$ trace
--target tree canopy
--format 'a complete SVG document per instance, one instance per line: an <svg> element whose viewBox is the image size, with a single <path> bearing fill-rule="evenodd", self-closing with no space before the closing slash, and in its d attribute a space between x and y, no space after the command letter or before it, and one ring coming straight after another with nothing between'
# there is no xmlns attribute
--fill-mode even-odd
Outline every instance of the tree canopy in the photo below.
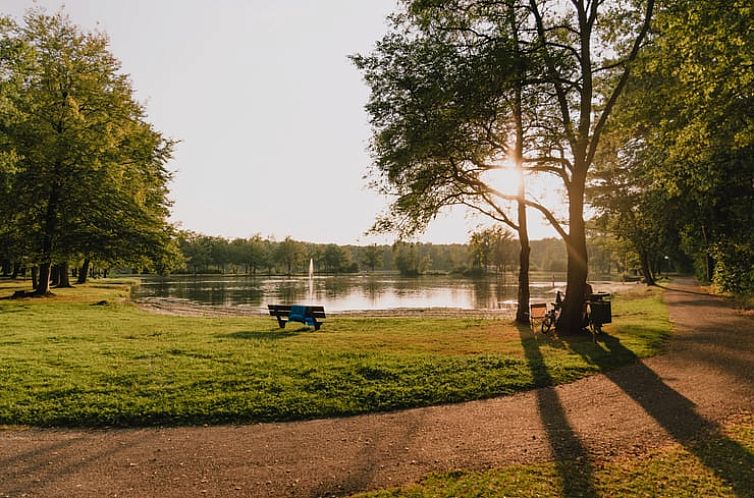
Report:
<svg viewBox="0 0 754 498"><path fill-rule="evenodd" d="M170 244L172 230L167 221L169 206L167 185L171 175L166 168L174 143L155 130L146 120L144 109L134 98L130 79L121 70L120 62L108 51L108 37L102 33L82 33L62 12L52 15L33 10L27 13L21 26L4 17L0 23L0 83L4 89L0 113L0 155L3 166L0 170L0 183L6 192L13 192L0 205L4 223L1 230L7 245L7 254L16 261L41 267L36 293L47 294L52 265L61 264L66 275L68 262L90 258L113 263L163 261Z"/></svg>
<svg viewBox="0 0 754 498"><path fill-rule="evenodd" d="M567 333L581 329L582 301L587 277L588 259L584 213L586 181L605 128L618 99L630 79L631 67L647 38L654 9L654 0L641 2L555 1L407 0L392 18L393 30L380 41L372 55L354 57L372 91L367 107L373 126L374 186L395 198L386 216L377 221L376 229L410 234L422 229L445 206L461 203L515 228L516 224L500 202L517 200L542 212L565 241L569 252L567 293L559 329ZM506 194L493 187L485 175L512 156L525 164L530 173L555 175L567 191L568 219L562 224L547 207L523 196ZM510 136L517 127L518 150L512 150Z"/></svg>

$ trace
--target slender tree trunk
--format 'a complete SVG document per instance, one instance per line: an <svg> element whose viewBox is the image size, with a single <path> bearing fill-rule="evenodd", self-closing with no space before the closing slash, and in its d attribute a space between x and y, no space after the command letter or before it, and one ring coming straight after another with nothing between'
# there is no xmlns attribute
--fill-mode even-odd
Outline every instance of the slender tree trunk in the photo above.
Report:
<svg viewBox="0 0 754 498"><path fill-rule="evenodd" d="M519 50L519 29L516 17L516 11L509 6L507 13L507 20L517 48L516 57L516 75L518 80L514 90L513 113L515 125L515 142L513 152L513 160L518 177L517 196L517 208L518 236L520 245L519 260L518 296L516 319L517 323L530 324L529 310L530 292L529 286L530 250L528 226L525 198L526 194L523 165L524 129L523 124L522 92L525 76L525 69L522 63Z"/></svg>
<svg viewBox="0 0 754 498"><path fill-rule="evenodd" d="M11 276L11 280L16 280L21 271L21 266L18 262L13 265L13 270Z"/></svg>
<svg viewBox="0 0 754 498"><path fill-rule="evenodd" d="M529 312L530 290L529 280L530 258L530 248L528 230L528 224L525 200L525 183L523 167L523 142L524 136L521 103L521 90L519 86L516 90L515 109L516 133L516 141L514 149L514 158L515 168L518 175L517 199L518 236L520 245L519 262L518 295L516 318L517 323L530 324Z"/></svg>
<svg viewBox="0 0 754 498"><path fill-rule="evenodd" d="M48 200L45 217L44 230L42 241L42 253L38 286L36 288L35 294L43 296L50 294L50 281L55 231L57 227L58 204L60 199L61 191L61 186L57 178L62 167L61 163L57 163L55 167L55 175Z"/></svg>
<svg viewBox="0 0 754 498"><path fill-rule="evenodd" d="M646 285L650 286L654 286L656 282L650 267L649 258L646 252L642 251L640 254L640 260L641 264L642 274L645 280Z"/></svg>
<svg viewBox="0 0 754 498"><path fill-rule="evenodd" d="M90 266L90 260L87 256L83 262L82 266L79 271L78 275L77 284L85 284L87 280L88 275Z"/></svg>
<svg viewBox="0 0 754 498"><path fill-rule="evenodd" d="M2 265L2 276L5 277L9 276L11 269L11 262L8 260L3 260Z"/></svg>
<svg viewBox="0 0 754 498"><path fill-rule="evenodd" d="M715 262L714 258L707 252L705 255L705 270L707 282L712 282L714 274Z"/></svg>
<svg viewBox="0 0 754 498"><path fill-rule="evenodd" d="M57 288L68 288L72 287L70 280L69 264L68 261L63 261L58 267L58 281Z"/></svg>
<svg viewBox="0 0 754 498"><path fill-rule="evenodd" d="M38 268L35 264L31 269L32 287L35 289L39 288L38 287Z"/></svg>

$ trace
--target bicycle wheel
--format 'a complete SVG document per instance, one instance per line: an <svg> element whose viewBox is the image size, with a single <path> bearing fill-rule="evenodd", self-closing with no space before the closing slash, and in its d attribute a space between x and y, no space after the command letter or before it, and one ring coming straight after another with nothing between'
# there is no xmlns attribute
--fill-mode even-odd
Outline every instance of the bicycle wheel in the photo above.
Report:
<svg viewBox="0 0 754 498"><path fill-rule="evenodd" d="M541 331L543 334L547 334L550 330L554 324L553 322L553 318L548 314L543 319L541 325Z"/></svg>

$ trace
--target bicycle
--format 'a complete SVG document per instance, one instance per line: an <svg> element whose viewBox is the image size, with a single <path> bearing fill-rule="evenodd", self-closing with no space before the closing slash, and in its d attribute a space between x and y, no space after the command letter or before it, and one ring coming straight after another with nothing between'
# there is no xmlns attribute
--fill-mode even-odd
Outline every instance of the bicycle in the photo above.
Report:
<svg viewBox="0 0 754 498"><path fill-rule="evenodd" d="M542 334L546 335L552 330L554 330L562 308L561 304L560 299L557 299L555 303L552 303L553 305L543 316L540 328Z"/></svg>

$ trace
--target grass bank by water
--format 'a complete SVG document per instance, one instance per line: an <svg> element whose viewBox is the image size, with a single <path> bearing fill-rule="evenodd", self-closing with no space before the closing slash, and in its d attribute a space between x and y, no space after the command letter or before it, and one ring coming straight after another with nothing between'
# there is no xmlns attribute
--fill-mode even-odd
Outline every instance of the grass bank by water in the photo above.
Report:
<svg viewBox="0 0 754 498"><path fill-rule="evenodd" d="M580 461L564 461L527 465L518 465L481 472L455 472L430 475L419 483L399 488L354 495L354 498L449 498L518 497L524 498L566 496L600 496L616 498L643 497L710 497L733 498L754 496L754 475L749 464L754 457L754 417L749 414L727 424L722 431L686 447L676 443L637 457L620 457L587 465ZM567 485L562 481L565 474L573 481ZM573 487L574 482L583 487ZM708 463L715 462L714 469ZM569 495L563 492L568 487Z"/></svg>
<svg viewBox="0 0 754 498"><path fill-rule="evenodd" d="M608 367L616 367L659 352L671 328L659 291L640 289L614 300L614 323L605 330L625 347L615 354L586 337L568 342L532 337L529 331L506 321L460 317L405 317L383 318L335 316L318 331L294 324L281 332L272 318L180 317L148 313L128 303L129 282L111 281L58 290L54 298L32 298L0 301L0 424L24 424L42 426L142 426L291 420L346 415L469 400L516 393L533 388L571 381ZM0 297L11 295L20 286L7 282L0 283Z"/></svg>

